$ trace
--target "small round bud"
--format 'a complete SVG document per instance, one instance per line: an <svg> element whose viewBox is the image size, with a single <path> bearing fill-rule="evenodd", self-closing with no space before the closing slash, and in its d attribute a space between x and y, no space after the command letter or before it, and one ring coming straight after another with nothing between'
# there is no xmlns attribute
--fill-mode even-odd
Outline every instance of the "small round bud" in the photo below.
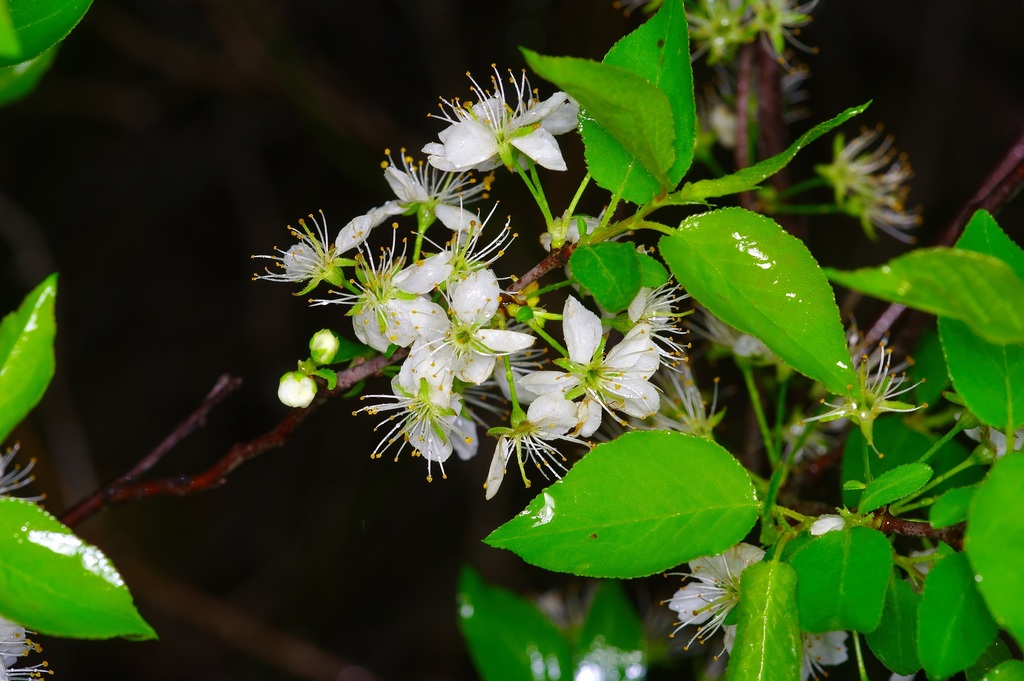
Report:
<svg viewBox="0 0 1024 681"><path fill-rule="evenodd" d="M314 379L300 371L293 371L285 374L281 377L278 390L278 399L287 406L303 408L308 406L312 401L318 389Z"/></svg>
<svg viewBox="0 0 1024 681"><path fill-rule="evenodd" d="M812 536L820 536L829 532L843 530L846 525L844 518L838 515L831 514L827 514L819 517L812 525L809 531Z"/></svg>
<svg viewBox="0 0 1024 681"><path fill-rule="evenodd" d="M337 335L332 331L328 329L324 329L315 333L310 340L310 346L311 357L317 364L322 365L331 364L337 355L340 348L340 341Z"/></svg>

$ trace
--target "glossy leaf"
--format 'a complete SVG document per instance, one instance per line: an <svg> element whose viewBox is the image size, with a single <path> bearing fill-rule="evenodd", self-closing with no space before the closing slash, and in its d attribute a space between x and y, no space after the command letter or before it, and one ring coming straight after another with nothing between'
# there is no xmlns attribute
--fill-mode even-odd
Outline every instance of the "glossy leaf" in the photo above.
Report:
<svg viewBox="0 0 1024 681"><path fill-rule="evenodd" d="M898 674L907 675L913 674L921 668L917 652L917 612L922 597L903 579L892 579L889 584L886 594L882 617L879 626L865 637L870 649L888 669Z"/></svg>
<svg viewBox="0 0 1024 681"><path fill-rule="evenodd" d="M940 560L928 573L918 614L918 655L930 678L943 679L974 664L992 642L997 633L997 626L976 587L974 575L966 556L961 553L955 553Z"/></svg>
<svg viewBox="0 0 1024 681"><path fill-rule="evenodd" d="M551 570L590 576L635 577L653 574L701 556L720 554L743 539L756 522L759 506L749 475L730 453L713 442L681 433L662 431L634 431L594 448L560 480L542 492L520 514L491 533L485 541L491 546L512 550L529 563Z"/></svg>
<svg viewBox="0 0 1024 681"><path fill-rule="evenodd" d="M884 456L880 457L873 451L869 451L871 469L873 476L878 476L900 465L914 463L927 451L937 439L908 427L900 416L886 416L876 420L874 426L874 443ZM841 479L843 483L864 479L863 460L863 450L864 438L859 429L852 429L848 436L842 461ZM928 460L936 475L941 475L966 459L971 453L957 441L949 441ZM949 489L974 483L983 478L984 470L979 467L973 467L959 473L928 491L932 494L938 494ZM862 491L842 488L842 503L848 507L858 507Z"/></svg>
<svg viewBox="0 0 1024 681"><path fill-rule="evenodd" d="M21 45L11 18L7 4L7 0L0 0L0 58L5 59L20 59L22 54Z"/></svg>
<svg viewBox="0 0 1024 681"><path fill-rule="evenodd" d="M667 182L666 177L675 160L673 114L668 98L656 87L643 78L625 69L580 58L545 56L523 48L524 57L531 69L575 98L582 109L581 118L597 121L623 148L632 157L662 185ZM643 102L644 106L637 106L637 102Z"/></svg>
<svg viewBox="0 0 1024 681"><path fill-rule="evenodd" d="M19 54L11 56L0 55L0 67L11 66L33 59L65 38L83 17L91 4L91 0L7 0L11 18L21 49Z"/></svg>
<svg viewBox="0 0 1024 681"><path fill-rule="evenodd" d="M991 255L958 249L931 248L916 250L898 257L881 267L844 271L825 268L829 278L836 283L875 297L964 322L979 337L996 344L1024 343L1024 309L1018 302L1024 299L1024 283L1005 262Z"/></svg>
<svg viewBox="0 0 1024 681"><path fill-rule="evenodd" d="M676 194L681 201L701 202L713 198L739 193L757 188L761 182L781 170L807 145L826 133L862 112L868 107L869 103L848 109L829 120L815 126L800 136L789 148L777 155L723 177L688 183Z"/></svg>
<svg viewBox="0 0 1024 681"><path fill-rule="evenodd" d="M950 382L942 347L937 330L932 329L924 333L913 352L914 363L906 369L910 383L915 383L913 403L920 405L935 405L941 398L942 392L949 386Z"/></svg>
<svg viewBox="0 0 1024 681"><path fill-rule="evenodd" d="M968 486L949 490L934 502L929 511L929 521L933 527L940 528L954 525L967 519L970 506L977 488L976 486Z"/></svg>
<svg viewBox="0 0 1024 681"><path fill-rule="evenodd" d="M638 253L637 255L640 266L642 286L649 288L656 288L668 282L669 276L667 269L656 259L644 253Z"/></svg>
<svg viewBox="0 0 1024 681"><path fill-rule="evenodd" d="M781 359L798 371L823 383L830 392L845 394L848 386L857 384L833 292L821 270L802 242L786 232L770 218L739 208L728 208L690 217L682 222L677 233L660 239L659 250L677 280L696 299L724 322L759 339Z"/></svg>
<svg viewBox="0 0 1024 681"><path fill-rule="evenodd" d="M762 562L747 567L741 575L736 637L727 668L727 681L789 681L800 678L803 646L795 601L798 574L786 563Z"/></svg>
<svg viewBox="0 0 1024 681"><path fill-rule="evenodd" d="M991 671L1012 657L1008 646L998 635L993 642L980 657L978 661L965 670L966 681L981 681L989 671Z"/></svg>
<svg viewBox="0 0 1024 681"><path fill-rule="evenodd" d="M932 478L932 470L929 465L917 463L911 463L898 466L879 475L872 480L863 491L858 509L860 513L870 512L890 503L904 498L924 486Z"/></svg>
<svg viewBox="0 0 1024 681"><path fill-rule="evenodd" d="M695 108L691 66L689 56L687 23L680 0L671 0L641 26L615 44L605 57L603 63L622 68L645 79L666 96L671 108L674 133L674 161L666 173L667 189L674 188L680 181L692 162L695 138ZM663 187L654 174L648 172L624 146L598 121L591 119L587 110L581 120L581 131L585 144L587 166L598 185L634 203L643 204L653 198Z"/></svg>
<svg viewBox="0 0 1024 681"><path fill-rule="evenodd" d="M123 580L106 556L97 548L82 541L67 528L36 504L18 498L0 497L0 598L0 615L41 634L68 637L94 639L117 637L152 639L157 635L138 613Z"/></svg>
<svg viewBox="0 0 1024 681"><path fill-rule="evenodd" d="M969 515L965 539L965 551L979 579L977 585L1000 627L1008 631L1016 640L1019 645L1024 644L1024 582L1021 578L1020 566L1024 564L1024 498L1020 492L1024 487L1024 455L1008 454L997 461L991 469L985 482L976 491Z"/></svg>
<svg viewBox="0 0 1024 681"><path fill-rule="evenodd" d="M573 679L642 679L646 675L647 661L645 641L642 623L619 582L608 580L600 583L592 601L589 611L580 631Z"/></svg>
<svg viewBox="0 0 1024 681"><path fill-rule="evenodd" d="M996 668L984 676L984 681L1024 681L1024 662L1017 660L1007 660L998 665Z"/></svg>
<svg viewBox="0 0 1024 681"><path fill-rule="evenodd" d="M57 54L58 46L55 46L32 59L12 66L0 67L0 106L13 102L29 94L36 86L41 78L50 68Z"/></svg>
<svg viewBox="0 0 1024 681"><path fill-rule="evenodd" d="M501 681L514 678L541 681L556 681L571 678L571 656L568 644L554 625L532 604L507 590L486 584L471 568L464 568L459 580L458 607L458 623L479 676L486 681Z"/></svg>
<svg viewBox="0 0 1024 681"><path fill-rule="evenodd" d="M0 324L0 444L5 440L13 429L41 399L54 373L55 363L53 347L56 330L54 310L57 282L57 275L53 274L27 295L17 310L7 315Z"/></svg>
<svg viewBox="0 0 1024 681"><path fill-rule="evenodd" d="M998 427L1014 429L1024 423L1024 343L1008 344L991 343L981 338L964 323L953 319L939 318L939 331L954 387L974 414L985 422ZM1024 280L1024 251L1003 232L989 213L978 210L956 244L957 248L991 255L1005 262L1019 279Z"/></svg>
<svg viewBox="0 0 1024 681"><path fill-rule="evenodd" d="M887 539L878 531L863 526L845 530L829 532L813 540L793 556L790 563L799 575L796 594L801 629L811 633L819 633L841 630L852 630L864 633L873 631L880 623L888 585L892 577L892 549Z"/></svg>
<svg viewBox="0 0 1024 681"><path fill-rule="evenodd" d="M570 265L574 278L587 288L599 304L609 312L617 312L626 308L637 294L641 286L641 271L638 255L633 244L625 242L605 242L589 246L581 246L575 249L570 259Z"/></svg>

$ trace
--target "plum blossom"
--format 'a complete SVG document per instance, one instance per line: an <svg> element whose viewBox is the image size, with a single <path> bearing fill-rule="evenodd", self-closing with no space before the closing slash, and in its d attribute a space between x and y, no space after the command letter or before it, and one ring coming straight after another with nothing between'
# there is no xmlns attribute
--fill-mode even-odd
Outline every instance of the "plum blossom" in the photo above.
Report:
<svg viewBox="0 0 1024 681"><path fill-rule="evenodd" d="M524 72L518 80L509 72L512 89L507 93L498 69L492 65L491 90L486 90L470 77L476 102L462 102L458 100L442 100L439 118L451 124L439 134L440 143L430 143L422 148L432 165L444 171L490 170L502 165L514 170L521 154L547 169L566 170L566 165L554 136L576 128L579 107L576 102L564 92L557 92L543 102L539 100Z"/></svg>
<svg viewBox="0 0 1024 681"><path fill-rule="evenodd" d="M673 367L679 364L688 345L678 341L677 337L685 335L688 331L679 327L676 322L684 313L675 313L675 305L689 298L688 294L682 293L674 283L668 282L656 288L641 287L627 309L628 317L633 324L645 323L650 325L652 338L666 366Z"/></svg>
<svg viewBox="0 0 1024 681"><path fill-rule="evenodd" d="M37 460L33 458L23 467L17 464L11 466L12 461L20 449L20 445L16 443L3 454L0 454L0 497L10 496L12 492L20 489L30 484L35 479L31 473ZM29 501L40 501L44 497L21 497Z"/></svg>
<svg viewBox="0 0 1024 681"><path fill-rule="evenodd" d="M660 409L649 422L651 427L686 433L714 441L713 429L720 422L725 412L716 414L718 394L718 378L714 382L715 386L710 408L696 384L689 366L683 362L679 370L667 371L658 375L665 380L658 379L666 394Z"/></svg>
<svg viewBox="0 0 1024 681"><path fill-rule="evenodd" d="M565 371L537 371L523 378L522 385L535 394L559 392L571 400L583 396L583 401L579 405L579 434L586 437L594 433L600 425L603 411L619 411L636 418L647 418L659 410L660 400L658 390L649 380L660 365L659 353L651 337L651 324L636 324L606 355L600 319L570 295L563 309L563 325L568 357L554 361Z"/></svg>
<svg viewBox="0 0 1024 681"><path fill-rule="evenodd" d="M429 225L435 217L452 231L467 230L473 222L478 220L475 214L465 210L464 205L486 196L494 176L490 174L478 183L471 173L448 173L406 154L406 149L400 149L400 157L403 170L399 168L387 150L389 159L385 167L385 178L398 200L389 202L384 205L394 204L404 214L416 213L421 227Z"/></svg>
<svg viewBox="0 0 1024 681"><path fill-rule="evenodd" d="M326 220L321 210L319 222L312 214L308 216L313 223L315 229L310 229L303 218L298 221L301 231L289 226L288 231L299 241L284 251L274 247L280 255L254 255L253 258L263 258L275 261L274 266L280 271L272 271L265 268L265 275L254 274L253 279L291 283L309 282L295 295L304 295L312 290L323 281L336 285L341 285L343 280L342 265L353 262L341 257L342 253L358 243L353 243L342 250L338 244L330 244L326 229ZM353 241L347 238L346 243Z"/></svg>
<svg viewBox="0 0 1024 681"><path fill-rule="evenodd" d="M526 460L531 460L546 479L549 471L558 479L567 469L564 464L565 458L549 441L560 440L587 446L587 442L567 434L577 424L577 407L557 392L538 396L530 405L524 419L510 428L493 428L489 433L499 438L484 487L486 491L486 499L491 499L496 494L505 474L508 462L515 452L525 486L531 486L523 468Z"/></svg>
<svg viewBox="0 0 1024 681"><path fill-rule="evenodd" d="M41 646L27 637L26 628L0 616L0 678L4 681L15 681L21 679L39 679L44 674L52 674L46 661L32 666L15 668L14 665L22 658L32 653L38 653L42 650Z"/></svg>

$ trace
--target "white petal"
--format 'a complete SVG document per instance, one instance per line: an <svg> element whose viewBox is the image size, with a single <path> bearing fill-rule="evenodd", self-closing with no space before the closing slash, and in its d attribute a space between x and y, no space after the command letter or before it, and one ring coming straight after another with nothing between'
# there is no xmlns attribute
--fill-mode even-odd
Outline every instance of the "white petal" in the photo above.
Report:
<svg viewBox="0 0 1024 681"><path fill-rule="evenodd" d="M455 422L453 432L451 436L453 447L460 460L468 460L474 457L478 451L479 441L477 434L477 427L475 422L460 412Z"/></svg>
<svg viewBox="0 0 1024 681"><path fill-rule="evenodd" d="M439 134L444 150L442 156L452 165L453 169L459 171L471 169L494 158L498 152L497 142L493 131L476 121L472 120L466 120L454 124ZM432 155L429 160L433 165L437 166Z"/></svg>
<svg viewBox="0 0 1024 681"><path fill-rule="evenodd" d="M445 329L448 323L447 314L440 306L424 298L416 298L412 300L397 299L389 300L386 307L387 327L387 334L389 341L401 347L407 347L422 335L435 335Z"/></svg>
<svg viewBox="0 0 1024 681"><path fill-rule="evenodd" d="M527 419L540 431L539 435L543 439L550 439L551 436L564 434L577 425L577 408L576 404L566 399L559 393L548 393L537 398L532 402L527 412Z"/></svg>
<svg viewBox="0 0 1024 681"><path fill-rule="evenodd" d="M295 408L303 408L308 406L314 398L317 391L317 385L313 378L297 371L284 374L280 380L278 390L278 398L284 405Z"/></svg>
<svg viewBox="0 0 1024 681"><path fill-rule="evenodd" d="M536 340L534 336L520 332L496 329L480 329L474 336L496 355L502 355L523 350L533 345Z"/></svg>
<svg viewBox="0 0 1024 681"><path fill-rule="evenodd" d="M725 593L723 589L712 584L698 581L689 583L678 590L666 604L672 610L679 614L681 623L688 625L699 625L708 621L715 613L715 609L706 607Z"/></svg>
<svg viewBox="0 0 1024 681"><path fill-rule="evenodd" d="M421 339L414 343L409 355L402 363L397 379L406 392L417 394L422 379L426 380L431 389L430 400L441 407L449 407L453 395L452 388L454 378L453 361L455 356L447 346L434 347Z"/></svg>
<svg viewBox="0 0 1024 681"><path fill-rule="evenodd" d="M553 95L548 101L554 100L561 95L565 96L565 101L560 103L558 107L544 117L541 123L542 127L550 132L554 135L562 134L571 131L577 127L579 114L579 107L575 100L559 92Z"/></svg>
<svg viewBox="0 0 1024 681"><path fill-rule="evenodd" d="M505 468L508 460L511 454L511 445L507 438L501 437L498 441L490 466L484 486L486 490L485 497L488 500L495 496L502 482L505 472Z"/></svg>
<svg viewBox="0 0 1024 681"><path fill-rule="evenodd" d="M414 294L427 294L450 276L452 269L450 251L443 251L435 255L418 261L405 268L393 278L393 282L403 291Z"/></svg>
<svg viewBox="0 0 1024 681"><path fill-rule="evenodd" d="M845 529L846 524L844 519L840 515L827 514L819 517L812 525L809 532L812 536L820 536L826 533Z"/></svg>
<svg viewBox="0 0 1024 681"><path fill-rule="evenodd" d="M550 132L541 127L527 135L513 138L510 143L527 156L543 167L553 170L565 171L567 167L557 142Z"/></svg>
<svg viewBox="0 0 1024 681"><path fill-rule="evenodd" d="M466 210L460 207L444 204L438 204L435 209L435 213L438 219L448 228L454 231L464 231L469 230L471 226L480 224L479 215Z"/></svg>
<svg viewBox="0 0 1024 681"><path fill-rule="evenodd" d="M636 418L646 418L657 412L660 407L660 395L656 387L647 381L639 378L635 379L623 379L616 383L607 386L607 391L617 399L620 403L608 405L614 408Z"/></svg>
<svg viewBox="0 0 1024 681"><path fill-rule="evenodd" d="M428 162L433 166L443 171L455 173L456 169L453 163L446 158L445 153L445 145L438 143L428 143L421 150L423 153L428 154Z"/></svg>
<svg viewBox="0 0 1024 681"><path fill-rule="evenodd" d="M455 376L461 380L475 385L479 385L488 379L493 371L495 364L495 357L474 352L469 352L462 357L460 362L456 362L456 369Z"/></svg>
<svg viewBox="0 0 1024 681"><path fill-rule="evenodd" d="M660 366L660 356L651 336L649 324L638 324L631 329L618 344L609 351L602 366L609 369L633 373L646 379L651 377Z"/></svg>
<svg viewBox="0 0 1024 681"><path fill-rule="evenodd" d="M579 384L579 379L561 371L537 371L526 375L517 382L517 386L521 384L528 390L537 395L541 395L553 392L564 394Z"/></svg>
<svg viewBox="0 0 1024 681"><path fill-rule="evenodd" d="M595 400L586 397L579 405L577 415L577 422L578 434L582 437L589 437L600 427L604 412L599 403Z"/></svg>
<svg viewBox="0 0 1024 681"><path fill-rule="evenodd" d="M411 176L407 173L397 169L394 165L388 165L385 171L385 178L395 195L402 203L419 202L423 202L429 198L424 187L420 184Z"/></svg>
<svg viewBox="0 0 1024 681"><path fill-rule="evenodd" d="M356 217L343 227L335 241L335 246L338 254L342 254L364 242L373 228L379 225L388 218L403 213L403 208L395 201L389 201L383 205L375 208L364 215Z"/></svg>
<svg viewBox="0 0 1024 681"><path fill-rule="evenodd" d="M564 106L570 99L566 93L559 91L553 94L547 99L535 105L515 120L515 128L531 126L539 121L543 126L550 116L558 116L555 122L560 122L562 114L558 114L560 108Z"/></svg>
<svg viewBox="0 0 1024 681"><path fill-rule="evenodd" d="M630 304L627 310L629 319L634 323L640 320L647 305L652 289L645 287L641 287L639 291Z"/></svg>
<svg viewBox="0 0 1024 681"><path fill-rule="evenodd" d="M486 323L491 320L498 308L500 301L500 288L497 282L496 275L488 269L474 271L452 288L451 295L451 307L460 322L477 325Z"/></svg>
<svg viewBox="0 0 1024 681"><path fill-rule="evenodd" d="M598 316L587 309L573 296L569 296L566 300L563 310L563 332L570 358L574 362L585 364L589 364L593 358L601 338L601 325Z"/></svg>
<svg viewBox="0 0 1024 681"><path fill-rule="evenodd" d="M376 308L370 305L364 305L362 309L353 316L353 330L358 339L366 345L376 350L383 352L391 345L385 334L386 324L382 329L376 313Z"/></svg>

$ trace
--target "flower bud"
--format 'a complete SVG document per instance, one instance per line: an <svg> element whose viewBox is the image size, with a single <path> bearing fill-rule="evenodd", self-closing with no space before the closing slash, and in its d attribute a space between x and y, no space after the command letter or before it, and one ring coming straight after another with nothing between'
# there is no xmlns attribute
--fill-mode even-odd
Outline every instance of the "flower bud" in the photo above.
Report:
<svg viewBox="0 0 1024 681"><path fill-rule="evenodd" d="M819 517L812 525L809 532L813 536L820 536L829 532L843 530L846 524L844 518L838 515L831 514L827 514Z"/></svg>
<svg viewBox="0 0 1024 681"><path fill-rule="evenodd" d="M331 364L334 360L340 348L340 341L337 335L332 331L328 329L322 329L314 334L311 339L309 344L311 357L318 365L324 365Z"/></svg>
<svg viewBox="0 0 1024 681"><path fill-rule="evenodd" d="M300 371L293 371L285 374L281 377L278 390L278 399L287 406L303 408L308 406L312 401L318 389L314 379Z"/></svg>

